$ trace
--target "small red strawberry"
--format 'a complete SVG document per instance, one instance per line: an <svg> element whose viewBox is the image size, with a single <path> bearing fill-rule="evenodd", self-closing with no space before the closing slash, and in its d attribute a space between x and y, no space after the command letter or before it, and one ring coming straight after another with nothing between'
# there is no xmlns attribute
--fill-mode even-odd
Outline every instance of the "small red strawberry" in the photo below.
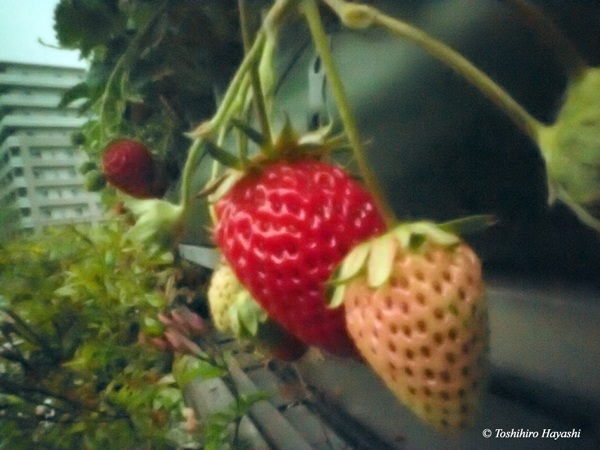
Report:
<svg viewBox="0 0 600 450"><path fill-rule="evenodd" d="M308 157L295 160L283 160L267 163L249 170L214 204L217 220L214 237L225 257L242 283L273 319L302 341L338 355L346 356L355 355L356 350L347 334L343 310L327 308L326 296L328 281L336 267L355 245L384 231L384 221L370 193L340 168Z"/></svg>
<svg viewBox="0 0 600 450"><path fill-rule="evenodd" d="M469 425L477 411L479 397L484 388L486 375L486 355L488 344L487 312L481 275L481 265L473 251L455 235L428 223L416 223L399 226L385 235L360 245L349 254L340 268L340 279L349 281L337 288L332 301L332 307L343 301L349 333L367 362L398 398L425 422L442 429L463 428Z"/></svg>
<svg viewBox="0 0 600 450"><path fill-rule="evenodd" d="M116 141L109 145L103 156L103 170L108 182L123 192L133 197L144 199L161 197L166 187L163 179L160 175L154 157L148 148L143 144L134 140L123 139Z"/></svg>

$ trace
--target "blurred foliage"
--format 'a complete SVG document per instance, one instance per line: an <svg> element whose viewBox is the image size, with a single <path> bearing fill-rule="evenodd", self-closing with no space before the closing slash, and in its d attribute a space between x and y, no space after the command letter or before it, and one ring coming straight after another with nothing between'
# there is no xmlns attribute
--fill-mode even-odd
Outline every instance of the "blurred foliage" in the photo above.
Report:
<svg viewBox="0 0 600 450"><path fill-rule="evenodd" d="M0 203L0 243L7 242L15 237L19 231L20 212L12 203L9 199L3 199Z"/></svg>
<svg viewBox="0 0 600 450"><path fill-rule="evenodd" d="M41 236L16 240L0 249L0 448L21 449L43 449L170 448L192 442L181 426L183 402L181 390L170 374L173 354L158 351L138 339L139 331L168 305L163 288L174 271L172 254L141 247L122 238L126 224L121 220L113 220L95 229L64 228L48 231Z"/></svg>
<svg viewBox="0 0 600 450"><path fill-rule="evenodd" d="M60 106L65 106L77 100L81 102L80 112L90 114L91 119L83 128L78 140L96 161L110 140L117 138L135 138L147 144L165 164L173 179L177 178L181 167L186 158L189 141L183 134L201 121L210 117L215 109L215 95L227 85L243 55L236 1L147 0L61 0L56 7L54 16L57 39L62 47L79 50L82 58L89 60L90 68L85 81L75 86L64 95Z"/></svg>

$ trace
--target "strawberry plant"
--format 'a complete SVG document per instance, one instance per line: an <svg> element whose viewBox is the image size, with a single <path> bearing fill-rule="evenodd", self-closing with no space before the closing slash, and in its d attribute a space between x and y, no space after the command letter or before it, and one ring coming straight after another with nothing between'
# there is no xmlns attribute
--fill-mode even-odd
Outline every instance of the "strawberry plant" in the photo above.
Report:
<svg viewBox="0 0 600 450"><path fill-rule="evenodd" d="M62 229L48 232L42 236L17 240L2 248L0 258L1 269L0 354L0 410L2 414L2 446L9 448L125 448L138 447L171 448L176 443L192 442L192 438L178 431L183 404L180 389L173 383L157 383L170 372L168 355L138 343L138 333L142 326L166 306L165 296L160 291L173 272L171 254L123 241L123 222L115 220L95 230Z"/></svg>
<svg viewBox="0 0 600 450"><path fill-rule="evenodd" d="M104 167L107 181L121 190L135 225L126 231L126 241L171 250L188 227L209 227L232 273L215 272L209 298L216 325L240 335L259 336L261 324L272 323L296 340L300 355L306 345L314 345L341 356L362 356L398 397L426 422L442 429L466 427L477 412L478 397L485 392L487 316L479 259L454 231L428 223L401 224L394 215L371 167L323 27L323 6L345 26L355 30L379 28L415 43L465 77L504 111L536 143L545 162L550 202L558 199L567 205L583 223L600 231L597 209L600 197L598 141L598 71L574 55L564 59L570 78L565 100L553 125L542 124L466 58L408 23L389 16L370 5L340 0L274 0L258 26L250 26L252 15L243 0L235 8L222 2L148 1L85 3L85 13L75 14L74 2L61 1L56 11L57 29L62 45L80 48L83 55L93 59L89 78L69 92L62 103L85 97L84 108L96 114L83 129L85 145L96 157L106 148ZM333 137L334 123L298 137L287 121L278 135L273 105L277 81L274 63L280 29L297 16L305 19L334 96L344 133ZM201 361L224 368L196 342L194 325L176 311L149 322L161 331L149 340L164 350L189 353ZM350 147L357 174L340 166L333 154L343 146ZM171 174L171 190L163 197L169 183L157 176L156 160ZM80 295L81 285L70 283L60 291L62 296ZM200 208L206 208L211 224L194 221ZM98 20L88 37L83 30L89 20ZM235 49L225 63L220 58L223 48ZM219 106L212 107L212 90L218 90ZM181 106L187 98L199 108ZM564 38L553 39L567 48ZM203 174L209 160L210 175Z"/></svg>

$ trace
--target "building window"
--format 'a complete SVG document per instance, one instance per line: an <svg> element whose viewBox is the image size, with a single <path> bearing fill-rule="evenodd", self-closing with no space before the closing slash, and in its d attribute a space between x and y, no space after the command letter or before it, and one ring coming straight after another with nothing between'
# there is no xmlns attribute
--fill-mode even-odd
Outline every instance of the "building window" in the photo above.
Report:
<svg viewBox="0 0 600 450"><path fill-rule="evenodd" d="M39 158L41 157L41 151L38 149L31 148L30 150L30 154L32 157Z"/></svg>
<svg viewBox="0 0 600 450"><path fill-rule="evenodd" d="M13 157L14 156L19 156L21 151L20 147L14 146L15 147L10 147L10 151Z"/></svg>
<svg viewBox="0 0 600 450"><path fill-rule="evenodd" d="M31 209L29 208L20 208L20 212L22 217L29 217L31 214Z"/></svg>
<svg viewBox="0 0 600 450"><path fill-rule="evenodd" d="M23 187L19 187L17 191L19 197L26 197L27 195L27 189Z"/></svg>
<svg viewBox="0 0 600 450"><path fill-rule="evenodd" d="M14 176L19 177L23 176L23 169L24 168L18 167L14 169Z"/></svg>

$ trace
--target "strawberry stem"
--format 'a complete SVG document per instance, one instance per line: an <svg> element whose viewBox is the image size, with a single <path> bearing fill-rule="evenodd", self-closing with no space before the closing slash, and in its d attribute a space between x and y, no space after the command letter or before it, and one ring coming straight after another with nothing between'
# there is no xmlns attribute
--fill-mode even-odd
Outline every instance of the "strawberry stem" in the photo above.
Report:
<svg viewBox="0 0 600 450"><path fill-rule="evenodd" d="M208 135L225 123L231 114L231 106L239 100L239 94L247 75L255 63L262 51L265 41L265 33L259 31L251 48L242 61L223 98L213 118L207 122L202 123L189 134L195 138Z"/></svg>
<svg viewBox="0 0 600 450"><path fill-rule="evenodd" d="M353 149L353 153L365 182L374 198L380 211L383 215L389 229L397 222L395 215L385 200L381 187L369 163L362 144L357 127L355 118L329 47L319 11L314 0L302 0L300 7L306 18L316 49L320 56L335 98L340 116L351 145Z"/></svg>
<svg viewBox="0 0 600 450"><path fill-rule="evenodd" d="M200 137L193 140L192 144L188 152L188 157L184 166L182 175L181 192L181 197L180 201L183 206L183 215L185 215L190 205L192 198L191 191L190 193L191 188L192 176L199 161L205 154L204 145L205 137Z"/></svg>
<svg viewBox="0 0 600 450"><path fill-rule="evenodd" d="M384 14L371 6L355 3L350 3L344 0L322 0L332 8L346 26L357 29L363 29L375 26L379 26L398 36L409 40L426 50L429 54L445 63L478 89L508 115L518 127L522 129L534 142L538 143L539 131L544 125L532 116L500 86L463 56L448 46L437 40L421 30L407 23Z"/></svg>
<svg viewBox="0 0 600 450"><path fill-rule="evenodd" d="M254 95L253 96L258 119L265 142L264 145L270 149L272 147L271 128L269 123L263 89L261 83L258 67L258 60L255 60L250 69L250 76L252 88ZM246 55L251 47L252 38L248 24L248 11L245 0L238 0L238 4L240 19L240 24L244 49Z"/></svg>

